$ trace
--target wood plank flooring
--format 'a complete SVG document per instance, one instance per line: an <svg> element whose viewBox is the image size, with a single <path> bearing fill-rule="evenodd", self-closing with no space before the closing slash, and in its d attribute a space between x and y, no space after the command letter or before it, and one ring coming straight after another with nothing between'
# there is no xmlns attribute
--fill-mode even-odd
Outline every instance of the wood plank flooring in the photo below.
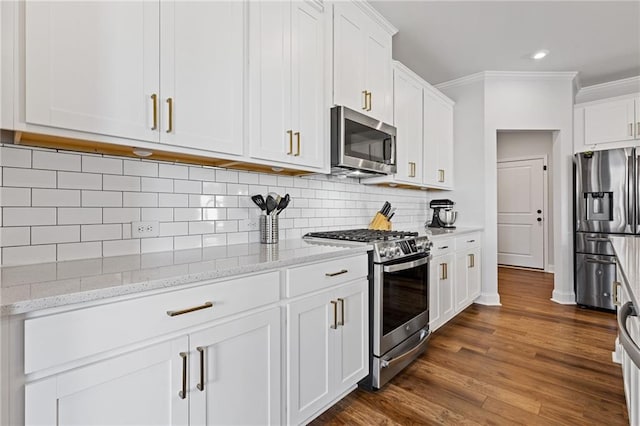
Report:
<svg viewBox="0 0 640 426"><path fill-rule="evenodd" d="M513 425L628 425L620 365L610 361L616 335L616 323L614 314L555 304L550 301L554 275L499 267L499 289L502 307L473 305L434 333L428 351L378 392L370 393L358 389L316 419L312 424L360 425L425 424L451 425L474 424Z"/></svg>

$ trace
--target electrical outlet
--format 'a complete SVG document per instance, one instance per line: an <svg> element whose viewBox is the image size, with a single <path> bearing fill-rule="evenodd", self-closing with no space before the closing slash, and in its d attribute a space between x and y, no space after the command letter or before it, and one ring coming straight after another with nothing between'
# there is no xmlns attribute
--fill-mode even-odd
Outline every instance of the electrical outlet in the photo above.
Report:
<svg viewBox="0 0 640 426"><path fill-rule="evenodd" d="M152 221L144 221L140 222L132 222L132 226L131 231L132 238L138 238L157 237L159 234L159 223Z"/></svg>
<svg viewBox="0 0 640 426"><path fill-rule="evenodd" d="M257 218L254 220L250 220L247 225L248 229L251 230L257 230L259 227L259 222Z"/></svg>

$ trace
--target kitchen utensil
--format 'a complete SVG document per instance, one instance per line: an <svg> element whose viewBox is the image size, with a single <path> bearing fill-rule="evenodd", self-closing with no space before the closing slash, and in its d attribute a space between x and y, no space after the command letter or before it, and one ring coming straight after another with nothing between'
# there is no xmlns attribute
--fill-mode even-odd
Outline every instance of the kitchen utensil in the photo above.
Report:
<svg viewBox="0 0 640 426"><path fill-rule="evenodd" d="M287 193L281 200L278 205L276 215L278 215L289 205L290 199L290 195Z"/></svg>
<svg viewBox="0 0 640 426"><path fill-rule="evenodd" d="M383 206L379 212L384 216L387 216L391 208L391 204L388 202L386 200Z"/></svg>
<svg viewBox="0 0 640 426"><path fill-rule="evenodd" d="M266 209L266 204L264 199L262 195L260 194L258 194L251 197L252 201L263 211L267 210Z"/></svg>
<svg viewBox="0 0 640 426"><path fill-rule="evenodd" d="M278 243L278 236L279 230L278 217L274 215L262 215L260 218L260 235L261 243L266 244L274 244Z"/></svg>
<svg viewBox="0 0 640 426"><path fill-rule="evenodd" d="M266 202L266 214L269 215L276 209L277 205L276 200L270 195L268 195L265 204Z"/></svg>

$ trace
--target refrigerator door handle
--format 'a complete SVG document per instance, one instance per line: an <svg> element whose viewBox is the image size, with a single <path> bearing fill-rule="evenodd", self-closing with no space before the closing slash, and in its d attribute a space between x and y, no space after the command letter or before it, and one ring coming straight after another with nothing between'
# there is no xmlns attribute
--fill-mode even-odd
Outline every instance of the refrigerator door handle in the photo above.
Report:
<svg viewBox="0 0 640 426"><path fill-rule="evenodd" d="M636 231L634 230L635 219L634 215L635 211L635 202L634 204L635 192L634 178L635 174L634 172L635 166L635 154L628 157L627 166L627 206L626 210L627 216L627 223L631 228L632 232Z"/></svg>

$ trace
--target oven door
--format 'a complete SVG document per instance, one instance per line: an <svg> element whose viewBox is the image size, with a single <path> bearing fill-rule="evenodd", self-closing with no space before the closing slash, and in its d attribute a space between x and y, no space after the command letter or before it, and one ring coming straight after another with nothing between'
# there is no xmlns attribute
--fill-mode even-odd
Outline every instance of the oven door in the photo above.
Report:
<svg viewBox="0 0 640 426"><path fill-rule="evenodd" d="M429 255L374 265L373 332L373 349L374 355L380 357L415 333L422 329L428 329L429 313Z"/></svg>

